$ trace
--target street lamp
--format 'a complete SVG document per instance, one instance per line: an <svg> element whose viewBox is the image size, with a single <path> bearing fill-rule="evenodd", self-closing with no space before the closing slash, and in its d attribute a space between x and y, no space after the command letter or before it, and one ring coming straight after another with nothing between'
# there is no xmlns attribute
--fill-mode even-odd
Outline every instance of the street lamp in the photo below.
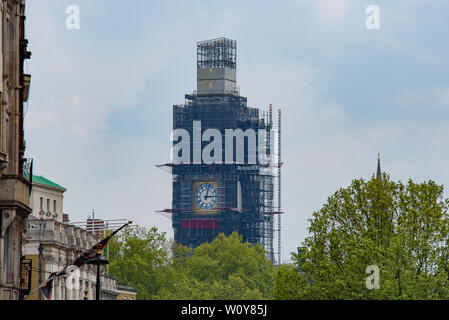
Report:
<svg viewBox="0 0 449 320"><path fill-rule="evenodd" d="M97 252L96 256L89 261L88 264L92 264L97 266L97 271L96 290L96 300L100 300L101 283L100 276L100 267L101 265L105 265L109 263L108 260L107 260L102 257L101 250L101 246L97 244Z"/></svg>

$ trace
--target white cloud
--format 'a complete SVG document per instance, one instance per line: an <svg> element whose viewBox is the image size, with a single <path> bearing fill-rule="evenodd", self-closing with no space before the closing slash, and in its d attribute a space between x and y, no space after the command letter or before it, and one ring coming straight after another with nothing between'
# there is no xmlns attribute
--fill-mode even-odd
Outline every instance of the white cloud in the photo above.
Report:
<svg viewBox="0 0 449 320"><path fill-rule="evenodd" d="M351 5L351 0L316 0L315 3L316 12L317 16L321 21L326 22L332 23L341 22L345 17L350 5Z"/></svg>
<svg viewBox="0 0 449 320"><path fill-rule="evenodd" d="M449 87L432 87L430 88L408 89L404 90L400 96L394 99L389 104L394 105L406 110L429 110L427 111L436 110L444 110L449 111Z"/></svg>

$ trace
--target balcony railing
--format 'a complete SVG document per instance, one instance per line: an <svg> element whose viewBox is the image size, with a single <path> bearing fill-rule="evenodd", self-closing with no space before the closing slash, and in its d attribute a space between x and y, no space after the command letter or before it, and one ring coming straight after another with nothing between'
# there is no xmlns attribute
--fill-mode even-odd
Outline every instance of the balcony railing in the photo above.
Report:
<svg viewBox="0 0 449 320"><path fill-rule="evenodd" d="M23 163L23 175L25 178L25 179L29 181L31 185L30 189L30 193L31 193L33 178L33 159L31 158L24 158Z"/></svg>

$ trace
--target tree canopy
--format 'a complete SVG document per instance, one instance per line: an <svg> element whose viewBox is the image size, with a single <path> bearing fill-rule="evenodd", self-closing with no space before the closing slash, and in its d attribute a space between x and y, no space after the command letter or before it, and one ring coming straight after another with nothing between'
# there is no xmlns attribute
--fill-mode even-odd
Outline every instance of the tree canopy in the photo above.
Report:
<svg viewBox="0 0 449 320"><path fill-rule="evenodd" d="M331 196L319 211L314 212L308 229L309 235L302 244L303 248L302 252L293 254L295 266L284 266L277 269L275 277L274 297L280 299L447 299L449 295L448 268L449 249L448 244L448 210L449 200L443 198L443 187L431 181L416 184L410 179L407 184L391 181L389 176L384 173L381 180L374 177L366 182L362 179L353 180L349 187L340 189ZM380 273L380 288L368 290L366 286L366 280L369 275L366 271L368 266L378 266Z"/></svg>
<svg viewBox="0 0 449 320"><path fill-rule="evenodd" d="M164 233L159 233L156 228L126 228L109 242L109 273L120 284L132 286L137 289L138 299L320 299L449 299L449 200L443 197L443 187L432 181L417 183L410 180L406 183L392 181L385 172L381 178L353 180L349 187L340 189L330 196L321 209L313 213L308 229L309 234L301 245L301 252L293 253L294 265L281 265L275 269L268 259L262 246L243 243L241 237L235 232L228 236L220 234L210 243L204 243L194 249L182 246L167 240ZM379 288L367 288L367 280L373 267L379 270Z"/></svg>
<svg viewBox="0 0 449 320"><path fill-rule="evenodd" d="M170 242L166 240L165 233L159 233L156 227L148 229L144 227L135 226L137 227L127 227L111 239L108 244L109 256L109 274L120 284L134 287L137 291L137 299L149 299L160 291L163 281L164 266L167 265L170 254Z"/></svg>
<svg viewBox="0 0 449 320"><path fill-rule="evenodd" d="M274 269L272 263L265 256L265 251L261 245L252 245L242 242L242 238L235 232L228 237L221 233L210 243L205 243L193 249L166 240L164 233L159 233L156 228L147 229L142 227L124 229L120 234L110 240L109 245L109 273L120 284L136 287L138 299L247 299L267 299L271 297Z"/></svg>
<svg viewBox="0 0 449 320"><path fill-rule="evenodd" d="M160 293L153 298L160 299L270 299L273 277L273 264L265 257L265 251L262 246L243 243L241 237L235 232L228 237L221 233L210 243L204 243L192 250L186 247L178 246L174 248L174 257L170 266L166 271L166 281Z"/></svg>

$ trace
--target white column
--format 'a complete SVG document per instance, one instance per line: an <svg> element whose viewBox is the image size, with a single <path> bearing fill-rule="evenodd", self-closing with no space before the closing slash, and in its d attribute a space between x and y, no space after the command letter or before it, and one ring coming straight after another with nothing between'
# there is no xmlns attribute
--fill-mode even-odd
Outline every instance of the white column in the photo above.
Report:
<svg viewBox="0 0 449 320"><path fill-rule="evenodd" d="M52 291L51 300L58 300L58 295L57 297L58 291L57 293L58 289L58 281L56 277L53 281L53 287Z"/></svg>
<svg viewBox="0 0 449 320"><path fill-rule="evenodd" d="M73 277L68 277L67 276L66 281L67 300L73 300Z"/></svg>
<svg viewBox="0 0 449 320"><path fill-rule="evenodd" d="M54 292L55 300L61 300L61 291L60 287L61 285L61 281L59 277L55 277L54 282Z"/></svg>
<svg viewBox="0 0 449 320"><path fill-rule="evenodd" d="M61 292L60 297L61 300L66 300L65 293L65 281L64 277L60 277L60 288Z"/></svg>
<svg viewBox="0 0 449 320"><path fill-rule="evenodd" d="M89 300L93 300L95 296L94 291L93 293L94 288L91 281L90 280L88 285L89 289Z"/></svg>
<svg viewBox="0 0 449 320"><path fill-rule="evenodd" d="M75 280L75 284L74 289L75 300L80 300L80 278L79 280L80 273L78 270L76 276Z"/></svg>

